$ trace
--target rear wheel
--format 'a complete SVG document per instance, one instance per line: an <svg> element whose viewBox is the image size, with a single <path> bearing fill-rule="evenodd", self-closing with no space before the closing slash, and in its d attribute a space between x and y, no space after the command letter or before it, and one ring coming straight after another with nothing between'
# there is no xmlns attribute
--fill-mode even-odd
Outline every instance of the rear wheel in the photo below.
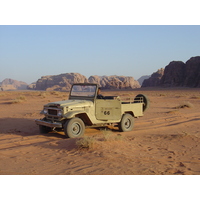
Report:
<svg viewBox="0 0 200 200"><path fill-rule="evenodd" d="M83 121L79 118L73 118L71 119L66 121L65 125L64 126L64 132L66 137L71 138L75 138L80 137L84 134L85 130L85 125Z"/></svg>
<svg viewBox="0 0 200 200"><path fill-rule="evenodd" d="M133 130L134 124L134 117L130 114L124 114L122 117L122 118L119 124L118 125L119 129L121 132L125 132Z"/></svg>

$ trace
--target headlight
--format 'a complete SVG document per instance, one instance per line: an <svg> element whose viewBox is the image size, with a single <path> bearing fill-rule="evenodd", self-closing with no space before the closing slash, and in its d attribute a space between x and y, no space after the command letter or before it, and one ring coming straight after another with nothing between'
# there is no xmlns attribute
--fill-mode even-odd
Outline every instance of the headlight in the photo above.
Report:
<svg viewBox="0 0 200 200"><path fill-rule="evenodd" d="M57 113L57 116L61 117L62 115L62 111L60 109Z"/></svg>
<svg viewBox="0 0 200 200"><path fill-rule="evenodd" d="M48 114L48 109L44 108L43 113L44 114Z"/></svg>

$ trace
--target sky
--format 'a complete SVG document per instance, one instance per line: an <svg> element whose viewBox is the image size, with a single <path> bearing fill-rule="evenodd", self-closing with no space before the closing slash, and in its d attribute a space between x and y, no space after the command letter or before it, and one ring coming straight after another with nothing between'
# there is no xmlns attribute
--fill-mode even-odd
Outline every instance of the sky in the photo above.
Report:
<svg viewBox="0 0 200 200"><path fill-rule="evenodd" d="M38 80L41 76L75 72L88 77L92 75L106 76L115 75L132 76L136 80L144 75L150 75L157 70L166 66L172 61L181 61L185 62L193 56L200 56L200 26L198 25L120 25L7 25L0 25L0 82L7 78L23 81L29 84Z"/></svg>

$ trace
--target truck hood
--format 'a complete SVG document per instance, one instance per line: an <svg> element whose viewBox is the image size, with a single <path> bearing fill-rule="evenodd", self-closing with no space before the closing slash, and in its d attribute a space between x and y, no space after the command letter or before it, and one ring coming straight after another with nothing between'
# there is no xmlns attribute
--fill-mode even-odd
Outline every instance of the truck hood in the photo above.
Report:
<svg viewBox="0 0 200 200"><path fill-rule="evenodd" d="M62 101L52 102L45 105L45 106L50 107L50 106L65 107L83 107L92 106L93 104L93 102L88 100L65 100L67 101Z"/></svg>

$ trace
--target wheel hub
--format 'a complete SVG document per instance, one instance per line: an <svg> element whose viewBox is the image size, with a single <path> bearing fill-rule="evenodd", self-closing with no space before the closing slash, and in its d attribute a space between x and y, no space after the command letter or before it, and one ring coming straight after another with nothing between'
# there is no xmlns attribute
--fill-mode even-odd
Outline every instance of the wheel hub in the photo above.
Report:
<svg viewBox="0 0 200 200"><path fill-rule="evenodd" d="M74 123L72 127L72 130L73 134L78 135L80 133L81 129L80 125L78 123Z"/></svg>
<svg viewBox="0 0 200 200"><path fill-rule="evenodd" d="M130 127L131 123L129 119L127 119L127 121L125 123L125 127L128 129Z"/></svg>

